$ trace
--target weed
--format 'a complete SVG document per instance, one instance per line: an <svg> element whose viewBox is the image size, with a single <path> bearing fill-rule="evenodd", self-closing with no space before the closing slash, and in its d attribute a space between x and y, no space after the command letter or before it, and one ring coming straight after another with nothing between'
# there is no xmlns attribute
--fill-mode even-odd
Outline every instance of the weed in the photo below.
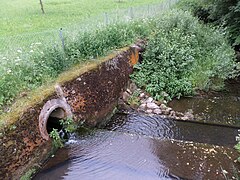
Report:
<svg viewBox="0 0 240 180"><path fill-rule="evenodd" d="M137 91L133 92L133 93L128 100L128 104L132 107L137 107L141 104L140 101L140 97L139 99L140 92L138 91Z"/></svg>
<svg viewBox="0 0 240 180"><path fill-rule="evenodd" d="M72 118L66 118L68 119L64 119L60 120L60 124L62 125L64 130L68 133L72 133L76 131L78 127L76 123L74 122Z"/></svg>
<svg viewBox="0 0 240 180"><path fill-rule="evenodd" d="M33 175L37 172L36 171L35 169L31 169L29 170L22 176L21 176L20 180L31 180Z"/></svg>
<svg viewBox="0 0 240 180"><path fill-rule="evenodd" d="M63 141L60 136L58 130L53 128L54 129L50 132L49 136L53 139L53 145L55 149L61 148L65 145L63 145Z"/></svg>

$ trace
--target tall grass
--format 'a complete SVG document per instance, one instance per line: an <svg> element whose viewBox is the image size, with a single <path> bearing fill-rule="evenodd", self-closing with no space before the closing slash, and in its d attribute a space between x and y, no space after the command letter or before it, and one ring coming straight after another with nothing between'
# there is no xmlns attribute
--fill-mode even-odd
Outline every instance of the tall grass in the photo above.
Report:
<svg viewBox="0 0 240 180"><path fill-rule="evenodd" d="M20 51L19 49L17 58L11 59L7 59L1 62L0 73L1 78L0 81L0 108L7 104L11 103L18 94L23 91L27 91L33 89L46 82L55 78L62 72L75 64L81 63L87 59L93 59L104 55L110 51L130 44L139 38L146 37L150 32L148 21L131 21L133 22L115 24L104 27L102 29L93 31L80 33L74 40L70 39L65 39L66 42L65 51L58 46L44 49L37 47L41 45L37 43L31 45L31 50L27 52Z"/></svg>

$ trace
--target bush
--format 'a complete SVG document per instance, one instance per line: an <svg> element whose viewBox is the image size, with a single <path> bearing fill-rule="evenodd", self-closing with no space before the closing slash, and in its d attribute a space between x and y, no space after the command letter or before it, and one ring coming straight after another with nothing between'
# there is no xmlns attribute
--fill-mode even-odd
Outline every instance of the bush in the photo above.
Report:
<svg viewBox="0 0 240 180"><path fill-rule="evenodd" d="M218 89L222 87L226 78L233 77L235 76L234 71L235 64L234 59L234 53L224 36L224 34L218 30L203 25L188 12L178 11L175 10L155 21L156 29L149 39L143 62L135 67L136 71L132 76L133 80L140 86L144 88L157 99L162 99L164 92L168 92L170 98L190 95L197 89L205 90L212 89Z"/></svg>

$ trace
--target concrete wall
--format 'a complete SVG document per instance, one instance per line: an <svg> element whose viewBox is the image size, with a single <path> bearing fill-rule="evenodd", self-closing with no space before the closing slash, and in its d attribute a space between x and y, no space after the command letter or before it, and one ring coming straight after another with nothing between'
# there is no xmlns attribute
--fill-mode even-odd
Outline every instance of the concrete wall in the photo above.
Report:
<svg viewBox="0 0 240 180"><path fill-rule="evenodd" d="M109 59L105 59L95 67L84 73L80 73L73 78L63 82L59 85L56 86L56 91L42 98L42 100L21 112L16 118L13 124L8 126L1 132L0 139L0 179L19 179L19 177L33 167L44 161L50 155L52 148L52 142L45 129L48 117L53 111L55 109L59 108L64 111L59 111L57 116L73 116L74 120L79 121L84 121L86 125L95 126L101 123L108 114L112 111L116 104L119 96L126 86L133 68L132 67L138 60L138 53L139 48L135 46L118 52Z"/></svg>

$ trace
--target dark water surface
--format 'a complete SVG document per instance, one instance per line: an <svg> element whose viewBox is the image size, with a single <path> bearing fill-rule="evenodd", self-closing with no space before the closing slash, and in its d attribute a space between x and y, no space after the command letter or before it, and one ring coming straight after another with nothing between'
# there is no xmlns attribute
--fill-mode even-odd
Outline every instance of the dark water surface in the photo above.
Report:
<svg viewBox="0 0 240 180"><path fill-rule="evenodd" d="M128 115L115 115L112 119L107 125L106 128L110 130L114 130L120 132L125 132L142 135L148 136L156 138L163 138L181 140L188 141L192 141L200 143L205 143L217 145L233 147L237 143L235 138L238 134L238 129L229 127L213 125L210 125L199 123L180 121L176 121L169 119L163 119L157 116L147 116L143 114L130 114Z"/></svg>
<svg viewBox="0 0 240 180"><path fill-rule="evenodd" d="M222 92L212 92L211 94L200 96L186 98L182 98L179 100L174 100L168 104L176 111L184 112L190 108L193 112L196 118L196 120L207 122L218 123L222 124L235 125L239 127L240 127L240 77L239 79L234 81L230 81L226 83L226 89Z"/></svg>
<svg viewBox="0 0 240 180"><path fill-rule="evenodd" d="M144 114L133 114L120 114L114 115L110 122L102 129L94 130L89 134L72 136L64 148L58 150L54 157L50 159L42 170L34 179L45 180L66 179L73 180L77 179L90 180L137 180L192 179L234 179L235 168L240 168L238 164L232 163L239 156L232 148L236 143L235 138L238 133L237 128L219 125L204 124L197 122L188 122L176 121L169 119L163 119L157 116L148 116ZM215 123L226 125L240 126L240 80L234 83L228 82L226 92L215 93L205 96L175 100L170 105L174 110L183 112L191 108L197 120L202 122ZM227 177L223 176L224 171Z"/></svg>
<svg viewBox="0 0 240 180"><path fill-rule="evenodd" d="M227 170L231 178L233 158L231 159L235 152L230 147L235 144L236 129L224 127L202 125L198 124L174 121L160 118L156 116L150 116L135 114L127 115L115 115L107 125L105 129L96 130L88 135L77 135L71 138L65 147L59 150L53 158L52 157L43 169L34 179L50 179L48 180L60 179L109 180L127 180L182 179L223 179L222 173L222 169ZM226 146L226 147L203 144L197 142ZM183 142L183 140L192 141L194 142Z"/></svg>

